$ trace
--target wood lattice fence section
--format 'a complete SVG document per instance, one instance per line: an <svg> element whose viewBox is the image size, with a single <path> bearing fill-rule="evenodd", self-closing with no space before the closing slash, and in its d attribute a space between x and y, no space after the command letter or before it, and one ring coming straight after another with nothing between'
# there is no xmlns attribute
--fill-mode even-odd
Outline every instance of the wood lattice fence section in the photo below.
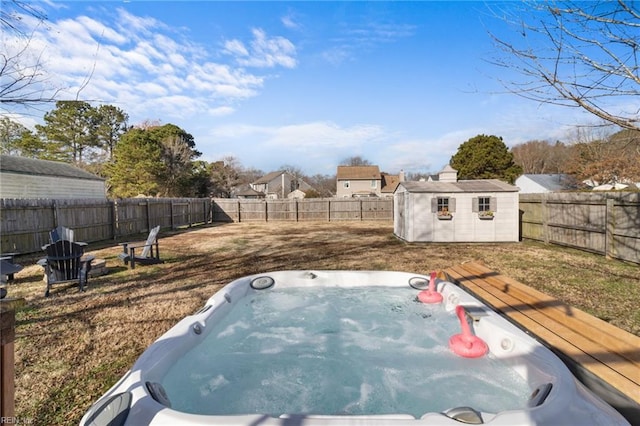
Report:
<svg viewBox="0 0 640 426"><path fill-rule="evenodd" d="M0 199L0 252L32 253L41 251L41 247L49 242L49 232L57 226L65 226L74 230L76 240L89 243L119 238L148 232L153 227L159 225L164 229L187 227L211 222L211 199L126 199L111 201L102 199L62 200L38 199Z"/></svg>

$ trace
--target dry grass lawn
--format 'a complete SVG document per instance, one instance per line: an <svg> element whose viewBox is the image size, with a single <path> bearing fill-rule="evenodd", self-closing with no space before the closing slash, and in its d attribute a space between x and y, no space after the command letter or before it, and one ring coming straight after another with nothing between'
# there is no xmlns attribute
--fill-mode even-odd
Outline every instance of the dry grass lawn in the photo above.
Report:
<svg viewBox="0 0 640 426"><path fill-rule="evenodd" d="M80 293L77 288L61 285L55 287L50 298L43 298L42 269L34 264L21 271L9 288L9 297L24 297L27 303L16 312L16 416L35 425L76 425L89 406L123 375L145 348L182 318L196 311L220 287L238 277L266 271L289 269L314 269L399 270L425 274L470 260L480 260L493 269L565 301L634 334L640 334L640 267L575 250L530 242L494 244L408 244L394 237L391 222L338 222L288 223L244 223L222 224L173 233L161 233L160 248L165 264L126 269L117 258L120 248L115 242L107 246L89 245L90 252L106 260L111 273L91 280L87 292Z"/></svg>

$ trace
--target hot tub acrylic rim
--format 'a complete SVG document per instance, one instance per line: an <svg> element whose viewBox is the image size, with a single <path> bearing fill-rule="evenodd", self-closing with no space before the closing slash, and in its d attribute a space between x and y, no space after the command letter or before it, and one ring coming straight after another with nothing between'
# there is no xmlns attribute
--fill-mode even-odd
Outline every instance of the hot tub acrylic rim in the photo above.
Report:
<svg viewBox="0 0 640 426"><path fill-rule="evenodd" d="M256 274L240 278L229 283L208 299L203 308L193 315L185 317L153 343L138 359L131 368L94 406L106 398L120 392L131 392L133 396L129 418L148 418L150 424L180 423L185 425L198 424L227 424L232 425L255 424L256 419L262 424L282 424L281 419L288 416L275 417L253 414L225 416L183 413L163 406L152 398L144 385L147 381L160 382L169 366L183 355L208 334L207 322L217 320L216 316L225 315L237 301L251 292L269 291L279 287L312 287L321 284L333 287L409 287L410 278L423 278L428 281L429 276L395 271L313 271L291 270ZM553 387L549 395L541 406L497 413L482 413L486 424L508 425L523 424L535 424L542 420L550 421L557 415L568 414L575 398L583 410L570 415L575 422L581 414L591 418L589 413L584 413L585 400L593 410L603 410L593 416L605 418L608 424L629 425L620 414L581 385L557 356L522 330L489 308L480 301L455 284L437 279L436 289L443 293L445 309L452 312L457 304L485 309L489 313L474 324L474 332L489 343L490 353L499 357L500 342L506 336L512 339L514 354L502 359L511 360L511 366L530 383L533 389L542 383L551 383ZM390 424L398 425L402 424L457 425L461 424L439 413L427 412L419 420L407 414L364 416L292 416L304 418L304 424L315 425L326 424L331 419L331 424L356 425L366 420L367 424L385 425ZM254 279L269 275L276 283L266 289L254 289L249 285ZM519 368L516 360L522 357L527 360L527 364L521 362ZM176 346L174 339L187 340ZM498 338L497 328L503 331ZM451 303L451 294L457 303ZM195 333L194 328L199 328L201 332ZM525 377L533 374L535 378Z"/></svg>

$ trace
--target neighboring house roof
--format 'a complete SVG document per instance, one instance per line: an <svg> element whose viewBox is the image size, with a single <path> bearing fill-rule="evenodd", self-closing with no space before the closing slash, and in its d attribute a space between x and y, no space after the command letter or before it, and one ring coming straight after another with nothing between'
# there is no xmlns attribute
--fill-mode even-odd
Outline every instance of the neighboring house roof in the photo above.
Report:
<svg viewBox="0 0 640 426"><path fill-rule="evenodd" d="M557 191L571 189L575 189L577 186L574 179L570 176L566 174L523 174L517 179L524 178L528 179L546 189L550 191Z"/></svg>
<svg viewBox="0 0 640 426"><path fill-rule="evenodd" d="M393 193L396 189L400 181L400 175L393 175L382 173L382 184L381 193Z"/></svg>
<svg viewBox="0 0 640 426"><path fill-rule="evenodd" d="M306 193L298 189L296 189L288 194L287 197L287 198L292 199L301 199L305 198L306 194Z"/></svg>
<svg viewBox="0 0 640 426"><path fill-rule="evenodd" d="M307 190L312 189L311 185L310 185L301 178L296 176L289 172L282 170L280 171L271 172L261 177L255 181L249 184L253 187L261 185L279 184L282 179L288 179L288 181L292 181L297 182L300 190Z"/></svg>
<svg viewBox="0 0 640 426"><path fill-rule="evenodd" d="M614 183L616 184L605 184L597 186L592 188L593 191L603 191L618 190L627 189L631 185L619 183Z"/></svg>
<svg viewBox="0 0 640 426"><path fill-rule="evenodd" d="M0 171L4 172L22 174L47 176L62 177L80 179L104 181L105 179L83 170L67 163L54 161L34 159L14 156L0 155Z"/></svg>
<svg viewBox="0 0 640 426"><path fill-rule="evenodd" d="M235 193L236 196L255 197L265 197L265 193L257 191L252 188L248 187L248 188L243 189Z"/></svg>
<svg viewBox="0 0 640 426"><path fill-rule="evenodd" d="M398 187L403 186L408 192L427 193L446 193L493 192L519 192L517 187L496 179L486 179L484 180L462 180L455 182L401 182Z"/></svg>
<svg viewBox="0 0 640 426"><path fill-rule="evenodd" d="M364 180L381 179L381 175L378 166L338 166L337 171L337 180Z"/></svg>
<svg viewBox="0 0 640 426"><path fill-rule="evenodd" d="M252 183L253 184L262 184L269 183L276 178L281 175L287 172L285 171L275 171L267 174L261 177Z"/></svg>

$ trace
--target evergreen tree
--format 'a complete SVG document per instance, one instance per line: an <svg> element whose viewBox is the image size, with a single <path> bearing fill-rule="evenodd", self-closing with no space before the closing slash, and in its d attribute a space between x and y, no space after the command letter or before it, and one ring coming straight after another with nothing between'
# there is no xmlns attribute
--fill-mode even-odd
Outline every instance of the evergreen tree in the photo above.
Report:
<svg viewBox="0 0 640 426"><path fill-rule="evenodd" d="M154 196L159 195L158 176L162 173L161 167L161 148L157 142L153 140L147 131L141 129L133 128L123 135L114 150L114 161L106 165L105 172L108 177L109 193L116 198L134 197L138 195Z"/></svg>
<svg viewBox="0 0 640 426"><path fill-rule="evenodd" d="M522 172L522 168L514 163L513 155L504 143L501 137L482 135L478 135L465 142L459 147L457 153L450 159L450 165L457 170L459 179L490 179L492 178L504 180L512 184Z"/></svg>
<svg viewBox="0 0 640 426"><path fill-rule="evenodd" d="M111 105L102 105L95 109L96 121L96 137L100 146L108 156L109 161L113 159L113 151L121 136L126 132L127 128L128 115L120 109Z"/></svg>
<svg viewBox="0 0 640 426"><path fill-rule="evenodd" d="M53 159L69 162L79 165L83 164L84 156L90 148L97 147L98 143L95 135L96 123L96 116L93 108L87 102L79 101L58 101L54 110L47 112L44 116L45 125L36 125L37 132L46 140L49 154Z"/></svg>
<svg viewBox="0 0 640 426"><path fill-rule="evenodd" d="M19 155L20 151L17 144L23 132L28 131L28 129L19 123L13 121L6 117L0 117L0 153L7 155Z"/></svg>
<svg viewBox="0 0 640 426"><path fill-rule="evenodd" d="M46 144L31 131L21 124L13 121L5 116L0 119L0 153L8 155L21 156L31 158L39 158L48 159Z"/></svg>
<svg viewBox="0 0 640 426"><path fill-rule="evenodd" d="M168 124L161 126L151 126L143 128L133 128L123 135L114 150L114 159L105 169L109 182L111 194L116 197L129 197L138 195L174 197L191 196L194 192L194 159L201 154L196 150L193 136L173 124Z"/></svg>

